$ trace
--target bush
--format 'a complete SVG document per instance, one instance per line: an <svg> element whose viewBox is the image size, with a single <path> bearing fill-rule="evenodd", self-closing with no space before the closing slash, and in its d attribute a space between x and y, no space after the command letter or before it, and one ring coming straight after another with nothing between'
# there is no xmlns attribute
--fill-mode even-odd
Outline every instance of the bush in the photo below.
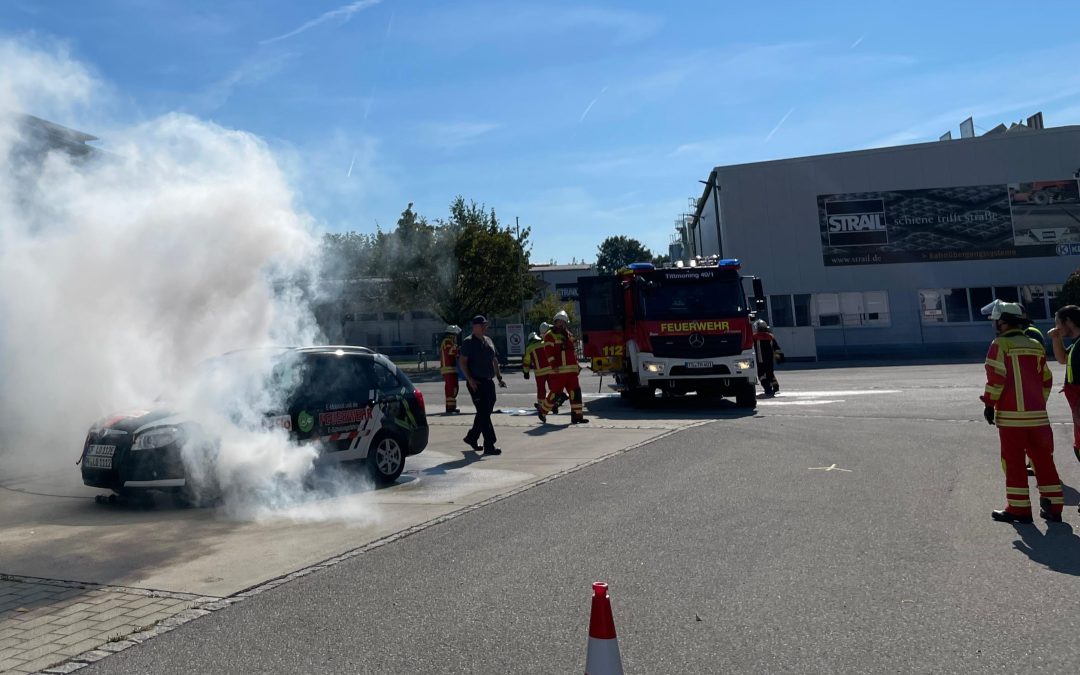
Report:
<svg viewBox="0 0 1080 675"><path fill-rule="evenodd" d="M1076 269L1067 279L1058 298L1060 306L1071 305L1080 305L1080 269Z"/></svg>

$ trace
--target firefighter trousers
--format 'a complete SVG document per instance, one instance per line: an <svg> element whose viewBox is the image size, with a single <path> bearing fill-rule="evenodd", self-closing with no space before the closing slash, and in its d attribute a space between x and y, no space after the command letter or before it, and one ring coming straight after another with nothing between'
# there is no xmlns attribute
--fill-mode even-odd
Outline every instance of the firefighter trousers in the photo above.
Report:
<svg viewBox="0 0 1080 675"><path fill-rule="evenodd" d="M1064 505L1063 488L1053 458L1053 434L1050 425L1033 427L998 427L1001 449L1001 462L1005 473L1007 506L1006 511L1019 516L1030 516L1032 512L1028 477L1025 462L1025 455L1030 458L1035 471L1040 498L1048 501L1050 513L1061 513Z"/></svg>
<svg viewBox="0 0 1080 675"><path fill-rule="evenodd" d="M444 391L446 402L446 411L451 412L457 410L457 396L459 392L459 381L456 373L448 373L442 375L444 382Z"/></svg>
<svg viewBox="0 0 1080 675"><path fill-rule="evenodd" d="M557 405L558 394L565 391L571 406L571 414L573 419L583 419L583 402L579 379L577 374L552 374L547 381L549 390L542 406L543 414L550 414Z"/></svg>
<svg viewBox="0 0 1080 675"><path fill-rule="evenodd" d="M547 396L548 381L550 376L546 375L541 376L536 376L537 405L542 407Z"/></svg>

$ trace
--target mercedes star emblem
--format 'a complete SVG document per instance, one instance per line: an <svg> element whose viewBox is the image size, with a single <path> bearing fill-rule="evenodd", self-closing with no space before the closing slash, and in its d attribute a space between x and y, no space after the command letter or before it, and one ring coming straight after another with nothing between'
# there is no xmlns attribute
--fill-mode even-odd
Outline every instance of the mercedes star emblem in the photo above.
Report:
<svg viewBox="0 0 1080 675"><path fill-rule="evenodd" d="M702 348L705 344L705 338L702 334L698 333L694 333L689 336L689 342L690 346L696 349Z"/></svg>

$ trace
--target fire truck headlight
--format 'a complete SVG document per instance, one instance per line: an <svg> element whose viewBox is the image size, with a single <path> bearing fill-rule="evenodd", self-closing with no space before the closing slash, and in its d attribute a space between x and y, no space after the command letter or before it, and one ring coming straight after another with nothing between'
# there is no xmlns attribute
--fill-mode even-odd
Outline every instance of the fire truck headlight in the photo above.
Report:
<svg viewBox="0 0 1080 675"><path fill-rule="evenodd" d="M661 363L653 362L643 362L643 369L647 372L653 374L662 374L665 369L665 364Z"/></svg>
<svg viewBox="0 0 1080 675"><path fill-rule="evenodd" d="M751 361L740 361L735 364L738 370L749 370L751 367Z"/></svg>

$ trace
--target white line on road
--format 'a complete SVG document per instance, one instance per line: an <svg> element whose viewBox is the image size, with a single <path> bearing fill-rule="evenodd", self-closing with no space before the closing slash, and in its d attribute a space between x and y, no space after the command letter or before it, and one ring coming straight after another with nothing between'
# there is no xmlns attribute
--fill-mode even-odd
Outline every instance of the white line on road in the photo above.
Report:
<svg viewBox="0 0 1080 675"><path fill-rule="evenodd" d="M842 391L800 391L794 392L788 391L776 395L779 397L806 397L810 398L823 397L848 396L869 395L894 394L902 393L901 390L846 390Z"/></svg>
<svg viewBox="0 0 1080 675"><path fill-rule="evenodd" d="M756 404L760 406L763 405L782 406L786 405L803 406L830 404L843 402L843 399L829 400L802 400L780 401L772 399L767 399L763 400L759 399Z"/></svg>

